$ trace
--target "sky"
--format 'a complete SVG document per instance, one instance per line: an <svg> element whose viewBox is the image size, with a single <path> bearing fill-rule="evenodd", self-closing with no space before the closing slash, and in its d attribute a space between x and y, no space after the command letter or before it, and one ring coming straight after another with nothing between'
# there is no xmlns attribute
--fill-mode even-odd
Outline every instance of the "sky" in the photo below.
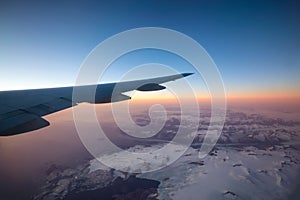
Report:
<svg viewBox="0 0 300 200"><path fill-rule="evenodd" d="M89 53L101 42L117 33L138 27L160 27L172 29L184 33L202 45L214 61L222 76L228 97L300 97L300 78L300 4L296 1L216 1L211 1L69 1L51 1L47 2L35 1L1 1L0 6L0 90L9 90L33 88L54 87L74 85L80 66ZM181 72L189 72L192 68L188 63L165 52L147 50L130 55L126 58L120 58L105 78L104 82L113 82L124 73L137 65L154 62L166 64ZM199 81L199 76L189 78L195 87L200 87L199 92L204 91L203 86ZM138 78L148 77L149 73L145 74L141 73ZM152 76L160 73L153 72Z"/></svg>

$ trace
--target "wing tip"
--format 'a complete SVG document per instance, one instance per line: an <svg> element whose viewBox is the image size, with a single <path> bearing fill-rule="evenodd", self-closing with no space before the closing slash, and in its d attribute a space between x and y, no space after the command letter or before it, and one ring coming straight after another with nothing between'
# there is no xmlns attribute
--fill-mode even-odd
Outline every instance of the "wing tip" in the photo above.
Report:
<svg viewBox="0 0 300 200"><path fill-rule="evenodd" d="M182 73L181 75L184 77L185 77L195 74L193 73Z"/></svg>

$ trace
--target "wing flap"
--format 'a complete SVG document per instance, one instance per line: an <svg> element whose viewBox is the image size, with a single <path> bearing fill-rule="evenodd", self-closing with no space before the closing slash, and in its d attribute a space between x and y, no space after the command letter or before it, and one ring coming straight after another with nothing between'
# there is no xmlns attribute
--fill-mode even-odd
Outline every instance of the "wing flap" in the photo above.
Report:
<svg viewBox="0 0 300 200"><path fill-rule="evenodd" d="M155 91L162 90L166 88L165 86L162 86L158 84L154 83L150 83L143 85L137 88L136 90L141 91Z"/></svg>
<svg viewBox="0 0 300 200"><path fill-rule="evenodd" d="M49 122L41 117L42 116L50 114L70 107L74 106L72 101L65 98L61 97L59 98L55 98L46 103L40 104L26 108L16 110L2 114L0 114L0 135L5 136L20 134L21 133L31 131L45 127L49 125Z"/></svg>
<svg viewBox="0 0 300 200"><path fill-rule="evenodd" d="M40 104L24 109L25 110L30 113L40 116L48 115L49 114L65 109L69 108L77 104L72 105L74 104L73 103L71 100L61 97L60 98L56 98L46 103Z"/></svg>
<svg viewBox="0 0 300 200"><path fill-rule="evenodd" d="M49 125L49 122L42 118L36 115L30 113L24 110L16 110L11 112L3 114L0 115L0 135L5 136L14 135L42 128Z"/></svg>

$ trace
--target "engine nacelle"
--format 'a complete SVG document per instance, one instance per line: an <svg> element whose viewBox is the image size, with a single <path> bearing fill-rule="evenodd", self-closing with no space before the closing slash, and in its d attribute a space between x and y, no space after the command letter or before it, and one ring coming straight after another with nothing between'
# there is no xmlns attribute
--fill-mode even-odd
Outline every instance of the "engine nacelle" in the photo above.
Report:
<svg viewBox="0 0 300 200"><path fill-rule="evenodd" d="M156 91L165 89L166 87L160 85L155 83L148 83L150 84L146 84L141 86L136 89L136 90L141 91Z"/></svg>

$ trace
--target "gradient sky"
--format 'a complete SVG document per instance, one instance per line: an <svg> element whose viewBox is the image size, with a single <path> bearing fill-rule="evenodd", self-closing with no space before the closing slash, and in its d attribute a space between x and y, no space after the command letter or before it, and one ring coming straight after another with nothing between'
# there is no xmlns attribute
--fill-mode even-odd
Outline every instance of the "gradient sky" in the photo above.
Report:
<svg viewBox="0 0 300 200"><path fill-rule="evenodd" d="M167 1L101 1L97 2L73 1L68 2L54 1L45 2L19 1L1 1L0 6L0 90L65 86L74 84L80 65L91 50L102 41L115 34L133 28L152 26L170 28L188 35L197 41L206 49L217 65L223 78L228 95L233 97L238 96L300 96L300 11L300 4L296 1L191 1L187 2ZM154 51L144 51L128 58L119 63L105 80L107 82L116 80L116 73L120 75L135 65L150 62L158 62L169 65L180 71L187 72L189 68L185 68L182 61L175 62L174 56ZM196 77L190 79L195 81Z"/></svg>

